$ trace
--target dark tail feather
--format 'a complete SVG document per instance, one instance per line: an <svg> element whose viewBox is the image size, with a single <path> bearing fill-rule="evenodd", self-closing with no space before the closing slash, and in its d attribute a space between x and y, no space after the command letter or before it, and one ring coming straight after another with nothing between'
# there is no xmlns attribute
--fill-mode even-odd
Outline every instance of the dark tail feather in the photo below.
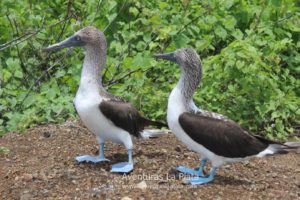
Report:
<svg viewBox="0 0 300 200"><path fill-rule="evenodd" d="M271 140L270 140L259 135L253 135L255 138L259 140L265 144L277 144L282 145L282 143L280 142L275 141Z"/></svg>
<svg viewBox="0 0 300 200"><path fill-rule="evenodd" d="M287 142L283 144L273 144L269 145L272 146L274 151L274 154L285 154L290 152L297 151L300 147L300 142Z"/></svg>
<svg viewBox="0 0 300 200"><path fill-rule="evenodd" d="M270 140L257 135L254 135L257 139L266 144L268 144L268 149L271 150L262 156L268 156L276 154L284 154L288 153L292 151L297 151L297 149L300 149L300 142L289 142L283 143L275 141Z"/></svg>
<svg viewBox="0 0 300 200"><path fill-rule="evenodd" d="M153 121L149 119L143 118L142 117L143 124L144 122L145 127L152 126L156 126L154 127L160 128L164 127L168 128L167 124L162 122L157 121Z"/></svg>
<svg viewBox="0 0 300 200"><path fill-rule="evenodd" d="M287 142L283 144L289 149L292 150L299 149L300 147L300 142Z"/></svg>
<svg viewBox="0 0 300 200"><path fill-rule="evenodd" d="M264 138L258 135L254 135L254 137L255 137L261 141L262 142L266 144L276 144L282 147L282 149L291 150L300 148L300 142L286 142L284 143L278 142Z"/></svg>

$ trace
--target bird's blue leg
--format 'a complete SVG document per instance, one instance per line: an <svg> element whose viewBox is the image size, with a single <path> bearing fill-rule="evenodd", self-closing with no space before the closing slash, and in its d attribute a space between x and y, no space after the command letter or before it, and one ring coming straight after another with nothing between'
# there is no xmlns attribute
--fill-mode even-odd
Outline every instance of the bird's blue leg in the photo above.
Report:
<svg viewBox="0 0 300 200"><path fill-rule="evenodd" d="M109 160L105 158L104 153L104 143L101 143L100 146L99 151L99 155L97 156L92 156L86 155L82 156L78 156L74 159L76 159L76 161L81 162L91 162L96 163L105 161L109 161Z"/></svg>
<svg viewBox="0 0 300 200"><path fill-rule="evenodd" d="M177 167L176 170L177 170L182 173L191 175L196 176L204 177L205 176L203 170L204 172L205 165L207 161L207 159L202 159L201 162L200 166L198 170L193 169L182 166Z"/></svg>
<svg viewBox="0 0 300 200"><path fill-rule="evenodd" d="M128 149L128 162L123 162L115 164L112 167L111 172L126 173L128 173L132 171L133 169L133 162L132 153L132 149Z"/></svg>
<svg viewBox="0 0 300 200"><path fill-rule="evenodd" d="M99 153L99 157L101 161L109 161L109 160L105 158L104 153L104 143L102 143L100 144Z"/></svg>
<svg viewBox="0 0 300 200"><path fill-rule="evenodd" d="M192 185L196 185L205 184L210 182L213 181L216 173L217 167L213 167L211 170L210 175L207 177L192 177L188 179L188 182L192 184Z"/></svg>

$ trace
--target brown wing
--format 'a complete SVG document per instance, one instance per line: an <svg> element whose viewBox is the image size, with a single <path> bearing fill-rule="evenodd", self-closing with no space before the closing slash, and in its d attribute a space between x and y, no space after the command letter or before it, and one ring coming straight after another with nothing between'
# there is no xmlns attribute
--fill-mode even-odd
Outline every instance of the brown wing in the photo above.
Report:
<svg viewBox="0 0 300 200"><path fill-rule="evenodd" d="M113 122L114 125L125 130L131 134L138 137L139 136L139 132L144 128L143 124L140 123L141 119L141 117L137 109L130 103L126 103L118 101L102 101L99 106L100 111L109 119Z"/></svg>
<svg viewBox="0 0 300 200"><path fill-rule="evenodd" d="M209 150L216 154L220 156L234 158L240 158L248 156L255 155L262 151L268 147L268 143L258 139L255 137L249 134L244 130L237 124L231 121L226 121L209 117L185 112L179 116L179 122L184 131L188 134L191 139L202 145Z"/></svg>

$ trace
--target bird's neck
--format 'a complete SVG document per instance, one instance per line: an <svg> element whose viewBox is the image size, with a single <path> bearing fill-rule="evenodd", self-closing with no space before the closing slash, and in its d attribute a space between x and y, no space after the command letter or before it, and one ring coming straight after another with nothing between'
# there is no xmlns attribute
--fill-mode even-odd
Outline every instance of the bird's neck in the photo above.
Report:
<svg viewBox="0 0 300 200"><path fill-rule="evenodd" d="M102 81L102 72L105 66L106 60L106 49L100 47L92 46L86 48L86 54L84 59L83 68L81 74L80 86L84 87L88 87L95 88L99 90L103 90Z"/></svg>
<svg viewBox="0 0 300 200"><path fill-rule="evenodd" d="M187 111L191 111L195 109L195 105L192 98L195 91L201 80L202 75L201 64L195 68L196 67L184 67L189 70L183 70L183 67L181 67L182 70L180 79L177 84L176 87L180 92L180 96L178 100L181 101Z"/></svg>

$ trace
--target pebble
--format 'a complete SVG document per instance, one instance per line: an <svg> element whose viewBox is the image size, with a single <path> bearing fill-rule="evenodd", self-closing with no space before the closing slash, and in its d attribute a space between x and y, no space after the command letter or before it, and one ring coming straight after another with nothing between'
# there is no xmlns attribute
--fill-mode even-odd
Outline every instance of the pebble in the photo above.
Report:
<svg viewBox="0 0 300 200"><path fill-rule="evenodd" d="M181 150L180 146L176 146L175 149L176 150L174 151L181 152Z"/></svg>
<svg viewBox="0 0 300 200"><path fill-rule="evenodd" d="M44 170L40 171L39 175L39 179L44 180L42 181L46 181L48 179L44 171L42 171Z"/></svg>
<svg viewBox="0 0 300 200"><path fill-rule="evenodd" d="M22 180L27 181L27 182L32 180L33 179L33 175L31 174L25 173L24 175L23 173Z"/></svg>
<svg viewBox="0 0 300 200"><path fill-rule="evenodd" d="M44 132L43 135L45 138L49 138L51 135L51 133L47 131L48 132Z"/></svg>
<svg viewBox="0 0 300 200"><path fill-rule="evenodd" d="M138 188L144 190L147 188L147 185L145 181L142 181L135 186Z"/></svg>
<svg viewBox="0 0 300 200"><path fill-rule="evenodd" d="M27 191L26 191L20 196L20 200L29 200L33 198L33 195Z"/></svg>
<svg viewBox="0 0 300 200"><path fill-rule="evenodd" d="M131 200L133 199L127 196L124 197L122 197L121 200Z"/></svg>

